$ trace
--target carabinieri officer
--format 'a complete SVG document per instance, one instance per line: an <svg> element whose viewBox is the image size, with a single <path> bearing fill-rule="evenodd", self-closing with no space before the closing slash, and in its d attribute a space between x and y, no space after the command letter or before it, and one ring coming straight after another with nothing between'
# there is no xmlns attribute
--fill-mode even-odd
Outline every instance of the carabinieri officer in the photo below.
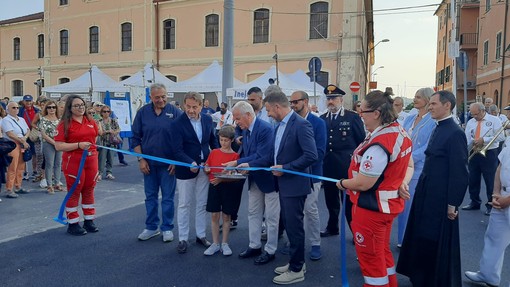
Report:
<svg viewBox="0 0 510 287"><path fill-rule="evenodd" d="M327 99L327 106L328 112L320 117L326 122L327 132L327 140L326 151L323 164L323 176L333 178L347 178L349 165L354 149L365 139L365 131L362 120L358 114L343 107L343 96L345 92L334 85L329 85L324 89ZM329 213L329 218L325 232L321 232L321 237L325 237L339 234L339 230L338 221L340 209L340 199L338 189L334 183L328 182L323 182L326 203ZM352 205L351 201L347 198L346 203L346 216L350 227L351 220L351 209Z"/></svg>

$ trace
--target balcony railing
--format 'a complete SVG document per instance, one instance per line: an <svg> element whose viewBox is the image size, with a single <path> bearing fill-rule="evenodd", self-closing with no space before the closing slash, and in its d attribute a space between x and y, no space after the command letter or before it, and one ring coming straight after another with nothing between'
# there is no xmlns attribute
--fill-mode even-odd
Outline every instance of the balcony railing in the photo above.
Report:
<svg viewBox="0 0 510 287"><path fill-rule="evenodd" d="M478 33L462 33L460 36L460 45L470 45L468 46L475 45L475 47L478 43Z"/></svg>

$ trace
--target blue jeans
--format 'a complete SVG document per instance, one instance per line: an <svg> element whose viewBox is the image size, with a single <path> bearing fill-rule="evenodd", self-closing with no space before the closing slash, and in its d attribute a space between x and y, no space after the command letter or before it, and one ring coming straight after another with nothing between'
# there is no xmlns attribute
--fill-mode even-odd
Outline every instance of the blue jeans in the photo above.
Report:
<svg viewBox="0 0 510 287"><path fill-rule="evenodd" d="M147 216L146 219L146 229L151 230L157 230L160 223L158 207L159 207L159 191L161 188L162 199L161 203L162 215L162 220L161 231L168 231L174 228L173 220L174 218L174 200L176 181L175 176L168 173L168 166L149 165L150 171L149 175L144 175L144 186L146 198L145 203Z"/></svg>

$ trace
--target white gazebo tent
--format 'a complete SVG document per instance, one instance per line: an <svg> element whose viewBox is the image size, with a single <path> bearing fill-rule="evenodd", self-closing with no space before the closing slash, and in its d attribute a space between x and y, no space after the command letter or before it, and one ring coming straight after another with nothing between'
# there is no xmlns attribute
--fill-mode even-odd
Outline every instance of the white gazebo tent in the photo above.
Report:
<svg viewBox="0 0 510 287"><path fill-rule="evenodd" d="M233 101L246 99L248 90L253 87L259 87L263 91L271 85L269 81L274 81L274 84L277 84L276 79L276 67L272 66L268 71L253 81L240 86L234 86L233 88L227 89L227 97L231 98ZM286 74L279 72L278 75L278 85L287 96L290 96L293 92L298 90L302 90L308 93L311 99L313 96L313 86L307 86L306 83L301 82L297 82L291 79L288 74Z"/></svg>
<svg viewBox="0 0 510 287"><path fill-rule="evenodd" d="M90 69L79 77L69 82L62 84L43 88L42 91L51 98L59 98L65 94L79 94L89 101L101 101L106 91L113 92L123 93L128 90L103 72L96 66L92 66Z"/></svg>
<svg viewBox="0 0 510 287"><path fill-rule="evenodd" d="M310 77L302 70L300 69L295 72L291 74L288 74L288 77L292 79L295 82L306 86L308 90L306 91L312 99L314 96L314 82L310 82ZM327 109L326 96L324 93L324 87L319 84L315 81L315 97L316 103L313 99L310 104L316 104L319 111L323 111ZM311 92L307 91L310 90Z"/></svg>
<svg viewBox="0 0 510 287"><path fill-rule="evenodd" d="M154 83L159 83L165 85L167 91L172 92L172 88L176 83L165 76L155 68L153 64L147 63L144 68L130 77L120 82L123 86L132 87L145 88L149 86Z"/></svg>
<svg viewBox="0 0 510 287"><path fill-rule="evenodd" d="M191 91L199 92L205 95L207 99L209 99L213 108L216 106L214 102L221 103L221 97L222 86L223 68L217 61L213 61L211 65L210 65L202 71L194 76L186 80L177 83L172 87L172 91L176 93L185 93ZM234 87L244 84L242 82L234 78L233 83ZM211 97L211 93L215 94Z"/></svg>

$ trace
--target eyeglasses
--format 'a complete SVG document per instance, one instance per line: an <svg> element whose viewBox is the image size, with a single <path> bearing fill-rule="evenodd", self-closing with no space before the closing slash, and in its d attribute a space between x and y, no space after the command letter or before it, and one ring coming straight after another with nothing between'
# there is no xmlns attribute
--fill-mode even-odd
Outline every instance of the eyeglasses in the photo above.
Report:
<svg viewBox="0 0 510 287"><path fill-rule="evenodd" d="M55 109L58 107L54 106L47 106L46 109Z"/></svg>
<svg viewBox="0 0 510 287"><path fill-rule="evenodd" d="M75 104L77 105L72 105L72 108L81 109L81 108L85 108L85 104Z"/></svg>
<svg viewBox="0 0 510 287"><path fill-rule="evenodd" d="M292 104L295 105L299 102L305 100L303 99L297 99L299 100L295 100L289 101L291 105Z"/></svg>
<svg viewBox="0 0 510 287"><path fill-rule="evenodd" d="M11 107L11 109L19 109L19 107Z"/></svg>
<svg viewBox="0 0 510 287"><path fill-rule="evenodd" d="M357 104L359 105L356 105L356 107L361 107L361 104Z"/></svg>
<svg viewBox="0 0 510 287"><path fill-rule="evenodd" d="M102 113L110 113L112 111L102 111Z"/></svg>
<svg viewBox="0 0 510 287"><path fill-rule="evenodd" d="M362 110L359 112L363 114L364 113L371 113L377 111L375 110Z"/></svg>
<svg viewBox="0 0 510 287"><path fill-rule="evenodd" d="M94 112L89 112L89 114L93 115L97 113Z"/></svg>

